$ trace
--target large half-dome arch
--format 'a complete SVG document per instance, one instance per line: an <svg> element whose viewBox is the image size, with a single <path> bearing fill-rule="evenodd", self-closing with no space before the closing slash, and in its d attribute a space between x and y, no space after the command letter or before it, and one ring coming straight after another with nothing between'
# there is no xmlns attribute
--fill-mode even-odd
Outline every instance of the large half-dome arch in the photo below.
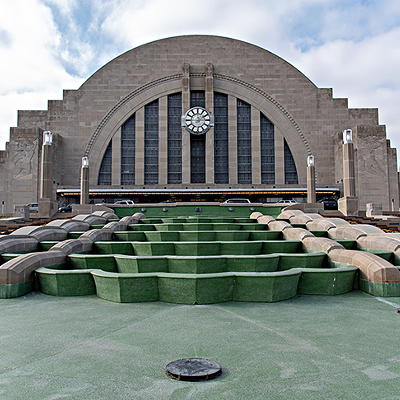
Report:
<svg viewBox="0 0 400 400"><path fill-rule="evenodd" d="M358 192L361 205L367 201L382 202L386 208L392 206L382 193L388 193L398 202L395 153L387 146L385 128L378 125L377 110L349 110L347 99L333 99L331 89L319 88L291 64L265 49L239 40L209 35L187 35L158 40L127 51L100 68L77 90L64 91L63 100L49 102L48 111L19 111L18 127L12 134L9 152L12 158L29 146L29 141L37 140L40 129L53 131L55 138L57 161L54 167L54 184L60 189L79 188L81 156L90 157L90 188L109 188L120 194L129 187L132 193L138 190L200 189L204 191L222 189L264 190L253 200L270 201L280 196L271 189L293 189L291 193L306 186L306 156L314 155L318 187L331 188L337 196L342 188L341 140L337 134L347 128L354 128L355 142L358 147L356 165ZM215 122L207 132L190 133L180 121L191 107L203 107ZM22 170L35 170L31 160L39 160L38 154L28 154L23 160ZM365 165L375 165L377 158L388 161L379 171L369 168L364 175ZM10 171L4 181L24 179L22 174ZM18 139L28 130L26 146ZM38 187L36 176L28 185ZM27 196L26 202L37 200Z"/></svg>

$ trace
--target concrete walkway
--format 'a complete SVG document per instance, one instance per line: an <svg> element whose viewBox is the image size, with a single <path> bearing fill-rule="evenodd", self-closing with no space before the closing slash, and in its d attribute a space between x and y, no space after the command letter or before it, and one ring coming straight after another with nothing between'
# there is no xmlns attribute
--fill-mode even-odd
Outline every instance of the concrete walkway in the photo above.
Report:
<svg viewBox="0 0 400 400"><path fill-rule="evenodd" d="M104 301L95 296L75 297L54 297L35 292L19 298L0 300L0 399L12 400L17 399L141 399L145 400L212 399L400 399L400 314L395 313L400 304L400 298L380 298L357 292L336 296L298 296L289 300L276 303L225 303L206 306L188 306L158 302L152 303L121 304ZM171 361L188 357L202 357L218 361L224 368L223 375L212 381L195 383L171 380L165 373L165 366Z"/></svg>

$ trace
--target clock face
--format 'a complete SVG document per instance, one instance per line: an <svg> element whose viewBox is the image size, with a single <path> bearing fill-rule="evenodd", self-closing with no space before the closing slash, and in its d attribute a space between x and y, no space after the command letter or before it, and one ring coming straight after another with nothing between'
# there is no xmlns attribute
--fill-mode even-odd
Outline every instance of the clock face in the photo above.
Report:
<svg viewBox="0 0 400 400"><path fill-rule="evenodd" d="M210 128L213 124L213 118L207 110L202 107L193 107L187 111L184 117L184 125L189 132L196 135L200 135L206 133Z"/></svg>

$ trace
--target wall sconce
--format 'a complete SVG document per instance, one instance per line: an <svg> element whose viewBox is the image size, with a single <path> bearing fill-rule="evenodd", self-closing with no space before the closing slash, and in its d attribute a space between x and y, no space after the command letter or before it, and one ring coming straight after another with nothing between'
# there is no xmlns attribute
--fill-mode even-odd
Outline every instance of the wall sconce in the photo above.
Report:
<svg viewBox="0 0 400 400"><path fill-rule="evenodd" d="M51 131L44 131L43 134L43 145L52 145L52 137L53 135Z"/></svg>
<svg viewBox="0 0 400 400"><path fill-rule="evenodd" d="M311 155L307 157L307 166L310 167L314 166L314 156Z"/></svg>
<svg viewBox="0 0 400 400"><path fill-rule="evenodd" d="M351 129L347 129L343 131L343 142L346 143L353 143L352 138L352 131Z"/></svg>
<svg viewBox="0 0 400 400"><path fill-rule="evenodd" d="M88 168L89 166L89 158L87 157L82 157L82 168Z"/></svg>

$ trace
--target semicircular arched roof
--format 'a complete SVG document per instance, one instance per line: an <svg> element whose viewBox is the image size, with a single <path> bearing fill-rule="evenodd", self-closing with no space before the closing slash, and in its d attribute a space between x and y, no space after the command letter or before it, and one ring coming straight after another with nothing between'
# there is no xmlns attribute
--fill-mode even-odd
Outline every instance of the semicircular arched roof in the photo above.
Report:
<svg viewBox="0 0 400 400"><path fill-rule="evenodd" d="M106 77L114 84L127 84L125 76L136 73L144 79L147 74L160 77L165 76L165 71L181 67L184 61L192 65L203 65L207 62L212 62L217 74L222 67L225 75L229 75L246 81L256 74L258 81L267 84L275 81L278 75L287 79L287 88L293 80L301 81L303 85L309 85L310 90L316 89L315 84L290 63L273 53L256 45L243 41L226 37L207 35L184 35L157 40L134 48L113 59L98 70L82 84L81 89L86 90ZM266 68L259 68L263 64ZM274 84L269 88L274 89Z"/></svg>

